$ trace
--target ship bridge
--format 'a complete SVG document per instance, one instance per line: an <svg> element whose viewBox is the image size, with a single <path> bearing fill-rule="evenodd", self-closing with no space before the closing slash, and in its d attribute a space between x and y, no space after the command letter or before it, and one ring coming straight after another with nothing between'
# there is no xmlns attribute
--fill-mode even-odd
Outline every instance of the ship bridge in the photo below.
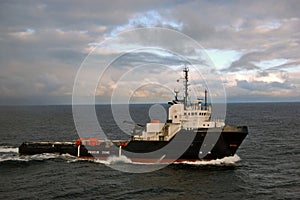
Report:
<svg viewBox="0 0 300 200"><path fill-rule="evenodd" d="M193 101L188 101L188 70L186 66L183 71L184 73L184 83L183 81L184 89L184 94L183 99L178 99L179 90L174 90L175 94L175 99L171 102L169 102L168 117L167 122L163 123L156 120L152 121L151 123L147 123L146 128L141 135L137 135L132 138L135 140L154 140L167 141L171 139L180 129L191 130L218 128L222 127L226 124L222 121L214 120L211 119L211 106L207 104L207 90L205 90L205 96L203 104L202 99L198 99Z"/></svg>

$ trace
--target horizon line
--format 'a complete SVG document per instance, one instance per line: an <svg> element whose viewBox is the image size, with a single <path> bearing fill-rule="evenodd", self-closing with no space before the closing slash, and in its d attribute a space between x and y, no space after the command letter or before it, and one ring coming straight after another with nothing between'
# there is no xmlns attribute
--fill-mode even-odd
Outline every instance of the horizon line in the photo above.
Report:
<svg viewBox="0 0 300 200"><path fill-rule="evenodd" d="M228 104L245 104L250 103L248 104L261 103L300 103L300 101L294 100L290 100L292 101L230 101L225 103ZM40 104L29 103L27 104L0 104L0 106L71 106L74 104L66 103L58 103ZM169 104L166 102L144 102L138 103L138 102L136 103L131 103L128 105L143 105L160 104ZM128 103L116 103L112 104L108 103L96 103L94 104L76 104L81 106L84 105L125 105ZM221 104L218 102L214 103L217 104Z"/></svg>

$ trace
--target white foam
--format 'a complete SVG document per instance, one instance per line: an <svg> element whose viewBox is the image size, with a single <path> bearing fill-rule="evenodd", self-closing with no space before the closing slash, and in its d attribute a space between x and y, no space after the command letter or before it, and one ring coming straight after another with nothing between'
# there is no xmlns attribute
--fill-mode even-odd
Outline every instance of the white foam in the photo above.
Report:
<svg viewBox="0 0 300 200"><path fill-rule="evenodd" d="M209 165L221 166L226 165L233 165L239 161L241 160L239 156L235 154L234 156L227 157L221 158L223 159L218 159L206 161L201 160L197 161L188 161L169 163L170 164L184 164L200 166ZM96 163L99 163L107 165L120 164L124 163L128 164L128 163L136 165L160 165L158 164L166 165L166 163L152 163L134 162L130 160L130 159L123 155L121 156L111 156L106 159L108 160L96 160L98 159L92 160L92 161ZM87 160L85 159L79 159L82 160Z"/></svg>
<svg viewBox="0 0 300 200"><path fill-rule="evenodd" d="M34 161L39 161L57 158L61 158L66 160L68 162L75 162L85 160L87 159L78 158L69 154L65 154L59 155L60 154L47 153L31 155L19 155L18 152L18 148L5 146L0 146L0 162L11 161L19 161L23 162Z"/></svg>
<svg viewBox="0 0 300 200"><path fill-rule="evenodd" d="M109 164L113 164L126 163L132 163L132 161L130 159L123 155L119 156L112 156L108 157L107 161Z"/></svg>
<svg viewBox="0 0 300 200"><path fill-rule="evenodd" d="M119 156L110 156L105 160L100 160L98 159L90 160L96 163L104 164L107 165L122 164L129 164L127 163L133 164L133 163L130 159L123 155Z"/></svg>
<svg viewBox="0 0 300 200"><path fill-rule="evenodd" d="M205 165L233 165L237 162L241 160L239 156L235 154L234 156L227 157L221 158L223 159L218 159L206 161L200 161L202 160L192 162L192 161L175 162L174 164L181 164L198 165L198 166Z"/></svg>
<svg viewBox="0 0 300 200"><path fill-rule="evenodd" d="M0 153L10 153L10 152L14 153L18 153L18 148L14 147L6 146L0 146Z"/></svg>
<svg viewBox="0 0 300 200"><path fill-rule="evenodd" d="M17 156L9 155L1 155L0 158L0 162L9 161L26 161L26 160Z"/></svg>
<svg viewBox="0 0 300 200"><path fill-rule="evenodd" d="M66 160L67 160L68 163L72 163L82 161L91 161L88 159L81 158L68 154L63 154L59 156L61 156L61 158L62 158Z"/></svg>
<svg viewBox="0 0 300 200"><path fill-rule="evenodd" d="M10 154L5 154L0 156L0 162L9 161L21 161L26 162L35 160L39 161L44 160L56 158L59 156L55 154L44 153L46 154L40 154L28 156L22 156Z"/></svg>
<svg viewBox="0 0 300 200"><path fill-rule="evenodd" d="M56 158L61 158L66 159L68 163L71 163L79 161L92 161L96 163L99 163L107 165L122 164L126 163L126 164L130 163L131 164L138 164L147 165L160 164L158 163L150 163L132 162L130 159L123 155L119 156L111 156L106 159L108 160L89 160L81 158L76 157L68 154L65 154L61 155L48 153L32 155L28 156L20 156L18 153L18 148L9 146L0 146L0 153L2 153L0 156L0 162L9 161L24 161L26 162L34 160L38 160L38 161ZM199 165L197 166L206 165L232 165L241 160L239 156L235 154L234 156L226 157L219 159L207 161L193 161L195 162L190 161L176 162L173 164L178 164Z"/></svg>
<svg viewBox="0 0 300 200"><path fill-rule="evenodd" d="M164 163L153 163L139 162L133 161L128 158L124 156L126 158L121 158L117 156L111 156L113 157L108 157L108 159L106 160L99 160L97 159L91 160L92 162L108 165L121 164L125 164L140 165L167 165ZM83 159L81 160L85 160L87 159Z"/></svg>
<svg viewBox="0 0 300 200"><path fill-rule="evenodd" d="M135 162L123 155L121 157L117 156L111 156L106 159L108 160L101 160L97 159L91 160L93 162L107 165L122 164L126 164L143 165L152 165L157 163L149 163ZM82 159L85 160L87 159Z"/></svg>
<svg viewBox="0 0 300 200"><path fill-rule="evenodd" d="M31 160L44 160L51 159L59 157L59 155L55 154L47 153L43 153L45 154L38 154L30 156L29 156Z"/></svg>

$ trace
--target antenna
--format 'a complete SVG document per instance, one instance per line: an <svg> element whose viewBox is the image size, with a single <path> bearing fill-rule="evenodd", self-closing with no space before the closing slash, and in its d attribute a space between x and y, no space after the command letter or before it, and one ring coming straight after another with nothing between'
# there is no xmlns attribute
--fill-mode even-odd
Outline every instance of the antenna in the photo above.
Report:
<svg viewBox="0 0 300 200"><path fill-rule="evenodd" d="M188 75L189 69L185 64L184 70L183 68L184 76L184 92L185 90L184 99L184 105L185 109L187 105L188 93Z"/></svg>
<svg viewBox="0 0 300 200"><path fill-rule="evenodd" d="M207 109L207 89L205 89L205 102L204 107L206 111Z"/></svg>
<svg viewBox="0 0 300 200"><path fill-rule="evenodd" d="M178 101L178 93L180 92L179 89L180 88L174 88L175 96L175 101Z"/></svg>

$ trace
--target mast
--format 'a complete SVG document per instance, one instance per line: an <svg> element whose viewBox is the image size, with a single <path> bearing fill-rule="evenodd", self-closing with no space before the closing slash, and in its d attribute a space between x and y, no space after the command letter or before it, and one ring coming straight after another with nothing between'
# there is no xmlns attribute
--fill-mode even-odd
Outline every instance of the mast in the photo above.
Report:
<svg viewBox="0 0 300 200"><path fill-rule="evenodd" d="M184 107L185 109L187 105L188 93L188 74L189 70L187 66L185 64L185 68L183 69L184 75L184 93L185 91L184 98Z"/></svg>
<svg viewBox="0 0 300 200"><path fill-rule="evenodd" d="M204 107L206 111L207 109L207 89L205 89L205 102Z"/></svg>

